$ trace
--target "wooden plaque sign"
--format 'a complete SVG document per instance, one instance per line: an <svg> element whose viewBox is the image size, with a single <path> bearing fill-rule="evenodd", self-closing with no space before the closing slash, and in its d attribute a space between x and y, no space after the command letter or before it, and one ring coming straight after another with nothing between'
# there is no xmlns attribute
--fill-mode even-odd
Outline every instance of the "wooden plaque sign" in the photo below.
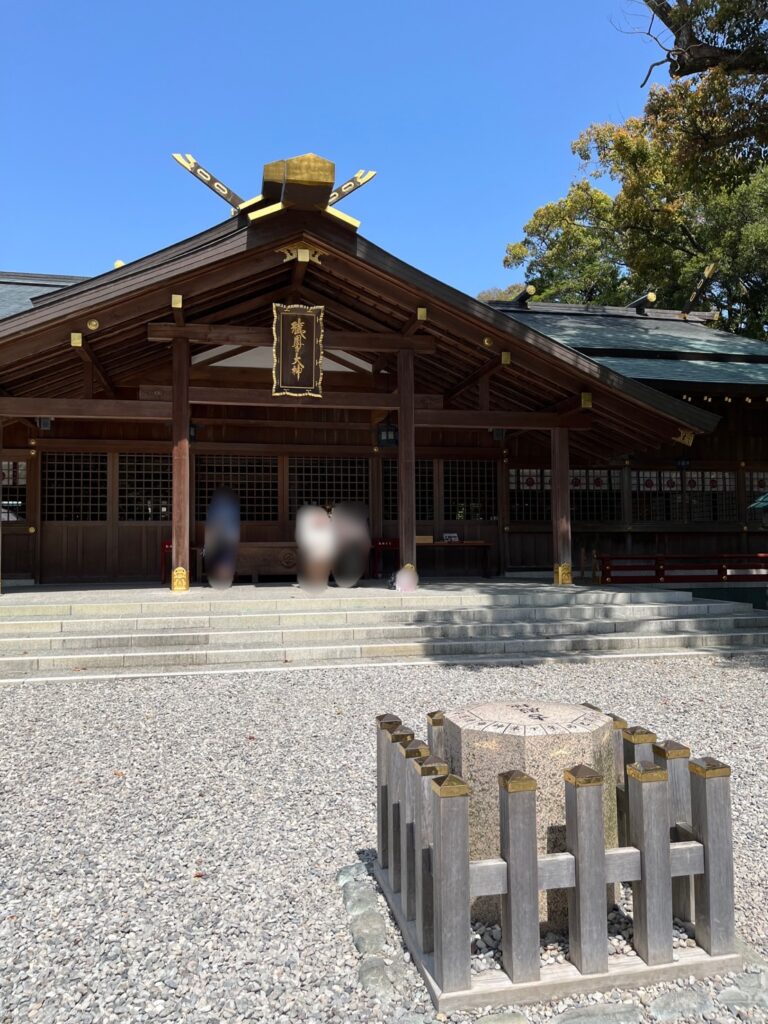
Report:
<svg viewBox="0 0 768 1024"><path fill-rule="evenodd" d="M324 306L286 305L273 302L273 395L306 396L322 398L323 317Z"/></svg>

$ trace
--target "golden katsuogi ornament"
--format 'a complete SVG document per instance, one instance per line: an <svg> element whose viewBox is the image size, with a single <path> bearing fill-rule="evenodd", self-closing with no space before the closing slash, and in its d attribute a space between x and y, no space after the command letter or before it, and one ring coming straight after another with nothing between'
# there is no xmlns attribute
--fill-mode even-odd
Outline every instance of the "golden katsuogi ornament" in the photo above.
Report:
<svg viewBox="0 0 768 1024"><path fill-rule="evenodd" d="M324 306L288 305L273 303L273 395L322 397L323 320Z"/></svg>

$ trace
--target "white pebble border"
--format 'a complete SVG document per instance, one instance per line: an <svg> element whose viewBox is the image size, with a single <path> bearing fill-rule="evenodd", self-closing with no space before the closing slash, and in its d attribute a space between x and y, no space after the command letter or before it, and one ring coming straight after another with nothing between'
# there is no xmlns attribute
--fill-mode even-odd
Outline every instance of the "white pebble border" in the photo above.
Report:
<svg viewBox="0 0 768 1024"><path fill-rule="evenodd" d="M483 1013L436 1015L369 875L363 879L387 925L381 960L393 985L390 996L376 997L361 986L359 968L372 960L356 951L336 874L345 865L370 862L375 841L374 714L390 710L418 728L428 710L490 699L588 700L733 765L737 927L758 954L768 955L765 753L766 659L700 657L572 664L552 663L516 668L471 666L360 666L302 671L94 681L0 683L0 1024L103 1024L168 1020L187 1024L399 1021L403 1024L476 1020ZM697 1009L675 1021L768 1021L768 975L722 978L570 999L520 1008L533 1024L551 1020L576 1021L576 1008L593 1006L605 1023L658 1020L660 994ZM564 956L559 937L541 952Z"/></svg>

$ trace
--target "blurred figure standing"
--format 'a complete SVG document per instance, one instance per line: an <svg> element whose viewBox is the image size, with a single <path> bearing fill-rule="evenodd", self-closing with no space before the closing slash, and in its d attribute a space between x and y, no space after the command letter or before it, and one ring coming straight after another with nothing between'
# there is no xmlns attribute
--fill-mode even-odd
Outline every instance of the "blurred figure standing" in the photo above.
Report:
<svg viewBox="0 0 768 1024"><path fill-rule="evenodd" d="M210 586L217 589L225 589L231 586L235 575L238 548L240 539L240 519L239 498L229 487L221 487L215 491L209 504L207 512L203 555L206 575Z"/></svg>
<svg viewBox="0 0 768 1024"><path fill-rule="evenodd" d="M323 507L307 505L298 509L296 517L296 539L299 551L298 566L298 580L302 588L310 593L319 593L327 588L330 574L336 552L336 540L334 530L328 513Z"/></svg>
<svg viewBox="0 0 768 1024"><path fill-rule="evenodd" d="M336 584L340 587L350 588L355 586L364 574L368 563L371 545L366 508L360 505L337 504L333 509L331 520L335 541L335 556L333 564L333 573Z"/></svg>

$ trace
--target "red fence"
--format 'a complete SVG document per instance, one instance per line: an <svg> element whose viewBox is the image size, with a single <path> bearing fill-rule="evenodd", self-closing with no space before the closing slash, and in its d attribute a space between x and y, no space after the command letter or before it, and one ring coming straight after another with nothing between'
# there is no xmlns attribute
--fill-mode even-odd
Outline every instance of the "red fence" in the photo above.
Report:
<svg viewBox="0 0 768 1024"><path fill-rule="evenodd" d="M750 554L678 555L673 554L637 556L611 555L597 555L595 568L600 582L607 584L656 582L663 583L756 582L768 581L768 553Z"/></svg>

